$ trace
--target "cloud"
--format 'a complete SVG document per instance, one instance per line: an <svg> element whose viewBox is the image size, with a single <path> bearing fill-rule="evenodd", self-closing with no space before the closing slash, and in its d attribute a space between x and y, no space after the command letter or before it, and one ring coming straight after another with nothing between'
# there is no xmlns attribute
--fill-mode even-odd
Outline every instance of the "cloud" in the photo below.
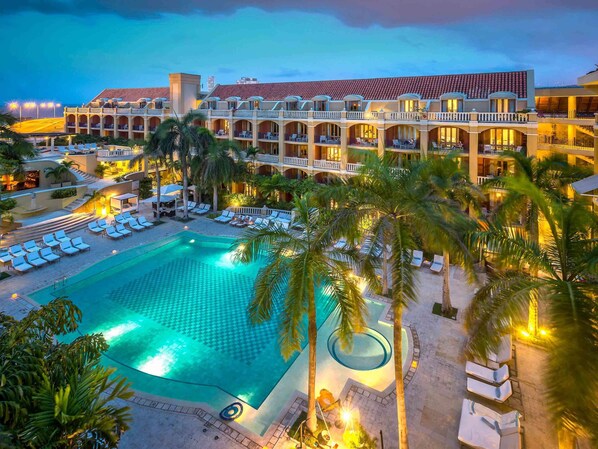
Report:
<svg viewBox="0 0 598 449"><path fill-rule="evenodd" d="M274 78L282 78L286 79L297 78L309 78L315 74L311 71L307 71L298 69L286 68L281 68L276 71L265 74L269 77Z"/></svg>
<svg viewBox="0 0 598 449"><path fill-rule="evenodd" d="M240 9L251 7L270 12L287 12L292 15L294 11L318 13L334 16L350 26L363 28L375 25L390 28L403 25L436 24L454 23L478 17L489 17L496 14L526 15L558 9L595 11L597 0L403 0L303 0L298 7L297 0L254 0L250 2L235 0L220 0L216 2L201 0L99 0L3 0L3 14L27 11L33 11L45 14L66 14L82 16L101 13L115 14L123 17L142 19L157 18L164 14L179 14L183 15L193 13L216 14L231 14Z"/></svg>

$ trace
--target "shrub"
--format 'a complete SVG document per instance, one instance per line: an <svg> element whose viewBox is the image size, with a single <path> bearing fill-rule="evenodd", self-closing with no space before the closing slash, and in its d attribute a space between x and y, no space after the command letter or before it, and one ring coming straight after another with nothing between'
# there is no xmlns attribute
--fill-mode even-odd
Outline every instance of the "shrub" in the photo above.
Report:
<svg viewBox="0 0 598 449"><path fill-rule="evenodd" d="M68 188L66 189L62 189L56 190L51 193L51 198L54 199L62 199L72 197L77 195L77 193L76 188Z"/></svg>
<svg viewBox="0 0 598 449"><path fill-rule="evenodd" d="M145 177L139 181L139 196L141 200L152 197L152 179L148 177Z"/></svg>
<svg viewBox="0 0 598 449"><path fill-rule="evenodd" d="M98 177L103 178L106 170L107 170L107 168L106 166L102 164L98 164L94 170L94 172Z"/></svg>

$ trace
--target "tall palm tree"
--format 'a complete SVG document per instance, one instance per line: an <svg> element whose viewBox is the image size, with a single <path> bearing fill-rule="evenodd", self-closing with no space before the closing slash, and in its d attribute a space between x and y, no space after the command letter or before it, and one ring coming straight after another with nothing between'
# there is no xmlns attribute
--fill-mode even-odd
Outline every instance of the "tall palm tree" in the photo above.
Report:
<svg viewBox="0 0 598 449"><path fill-rule="evenodd" d="M129 166L131 167L140 161L146 158L154 163L157 190L156 194L157 206L157 217L160 221L161 212L160 208L161 188L161 179L160 166L164 163L165 157L165 152L163 148L163 141L161 141L156 133L152 133L145 144L144 144L142 153L138 155L130 161Z"/></svg>
<svg viewBox="0 0 598 449"><path fill-rule="evenodd" d="M187 196L190 160L193 154L197 154L204 151L209 143L209 139L205 129L195 125L195 121L202 121L206 119L205 115L199 112L190 112L181 118L177 117L172 117L165 120L158 126L155 132L164 151L168 154L176 154L181 164L182 177L183 183L183 209L184 207L183 217L188 220L188 198Z"/></svg>
<svg viewBox="0 0 598 449"><path fill-rule="evenodd" d="M36 152L33 146L25 140L24 136L12 130L11 126L17 122L16 118L9 114L0 113L0 174L10 174L18 176L23 174L23 168L24 160L35 156Z"/></svg>
<svg viewBox="0 0 598 449"><path fill-rule="evenodd" d="M363 273L371 285L379 285L375 270L379 267L379 259L376 255L382 253L382 249L391 248L388 252L391 282L391 306L394 316L393 338L399 445L401 449L408 449L408 437L401 351L402 343L402 312L410 302L418 300L415 269L411 265L411 252L422 243L426 247L441 246L456 254L464 250L456 224L468 219L454 204L438 196L430 187L424 176L428 161L409 164L403 169L398 169L395 160L389 157L381 159L373 157L367 159L357 176L350 179L348 185L330 188L328 193L338 204L336 216L331 225L331 232L337 237L346 236L348 241L355 241L365 233L371 243L362 264Z"/></svg>
<svg viewBox="0 0 598 449"><path fill-rule="evenodd" d="M554 199L563 200L567 199L567 189L570 184L591 175L591 170L586 168L569 164L566 157L555 153L545 159L538 159L534 157L528 157L521 153L506 151L503 157L514 165L513 174L489 180L484 184L484 188L502 188L507 192L494 216L494 220L504 225L508 225L516 219L523 219L523 225L532 241L539 242L539 227L540 213L537 205L518 190L519 179L524 179L538 186L540 190ZM528 316L528 332L534 337L538 337L539 325L538 305L536 301L531 301Z"/></svg>
<svg viewBox="0 0 598 449"><path fill-rule="evenodd" d="M64 178L67 173L69 173L69 169L65 165L61 164L57 164L57 165L45 168L44 171L46 178L51 177L56 182L61 182Z"/></svg>
<svg viewBox="0 0 598 449"><path fill-rule="evenodd" d="M492 249L499 270L475 295L466 317L466 324L471 336L466 349L470 355L486 358L487 354L497 346L501 335L511 330L512 323L525 322L528 304L539 301L545 304L550 332L547 344L548 355L545 373L549 409L561 436L589 436L596 445L598 441L598 408L596 404L598 392L598 328L597 324L598 260L598 248L592 235L598 228L598 217L578 200L568 203L552 198L528 180L522 178L513 183L521 194L528 196L545 220L547 227L540 244L523 230L494 225L477 236L479 244ZM560 441L571 441L575 438L564 438Z"/></svg>
<svg viewBox="0 0 598 449"><path fill-rule="evenodd" d="M218 188L223 184L227 184L237 179L245 173L245 166L241 159L241 153L236 143L228 140L217 140L212 137L212 141L200 153L193 157L191 164L191 172L195 183L208 188L212 187L213 197L213 210L218 211Z"/></svg>
<svg viewBox="0 0 598 449"><path fill-rule="evenodd" d="M472 212L478 209L479 205L483 198L481 190L471 183L467 173L461 169L458 159L458 154L450 154L441 158L431 158L425 175L433 191L440 197L452 202L460 208ZM443 268L442 314L450 314L452 307L450 293L450 254L446 248L442 248L444 262ZM463 245L459 254L452 254L459 260L470 259L470 255ZM476 223L473 219L468 222L463 222L469 226L461 231L464 237L466 232L475 229Z"/></svg>
<svg viewBox="0 0 598 449"><path fill-rule="evenodd" d="M237 259L246 263L264 257L267 264L259 271L255 286L255 296L248 309L249 316L252 322L258 324L271 319L275 305L282 303L282 317L280 342L282 355L287 358L301 349L304 339L303 324L307 316L308 362L308 404L307 427L313 433L317 426L315 400L317 327L316 320L317 301L330 301L337 306L341 341L347 345L351 345L353 333L361 331L365 323L366 305L355 277L349 273L358 259L356 251L331 249L334 241L322 217L311 206L310 195L308 195L295 200L295 221L303 230L299 232L272 226L259 230L248 230L235 243ZM320 288L324 289L328 295L317 296Z"/></svg>

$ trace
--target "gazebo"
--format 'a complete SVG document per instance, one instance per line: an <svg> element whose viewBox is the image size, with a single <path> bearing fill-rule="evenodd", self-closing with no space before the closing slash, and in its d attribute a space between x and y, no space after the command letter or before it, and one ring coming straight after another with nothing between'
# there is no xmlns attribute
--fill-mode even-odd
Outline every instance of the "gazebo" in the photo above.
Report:
<svg viewBox="0 0 598 449"><path fill-rule="evenodd" d="M127 193L112 197L110 200L110 205L111 209L114 214L119 214L127 211L134 212L138 212L138 195L130 193Z"/></svg>

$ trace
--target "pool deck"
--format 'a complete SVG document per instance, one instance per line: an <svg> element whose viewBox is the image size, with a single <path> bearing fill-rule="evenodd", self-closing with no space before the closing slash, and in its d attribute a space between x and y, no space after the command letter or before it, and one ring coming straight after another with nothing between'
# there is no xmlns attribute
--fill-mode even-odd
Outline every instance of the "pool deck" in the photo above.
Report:
<svg viewBox="0 0 598 449"><path fill-rule="evenodd" d="M431 314L432 304L441 300L442 277L431 273L426 267L419 271L420 289L419 302L410 306L404 316L404 321L412 330L419 347L414 352L418 367L408 374L406 393L410 447L419 449L460 448L457 438L462 399L468 397L462 352L466 339L460 312L469 304L475 288L466 282L461 269L451 269L451 293L453 305L460 310L457 322ZM130 402L134 419L131 429L124 435L120 445L121 449L195 448L210 449L245 447L255 449L263 447L290 448L295 446L282 434L283 423L273 424L263 437L251 433L237 423L227 426L205 404L185 404L139 395ZM91 251L71 257L63 257L60 262L23 275L15 275L0 282L0 311L21 318L32 306L24 298L10 299L13 293L24 296L41 288L52 285L54 281L71 276L110 256L113 250L123 251L184 231L184 223L166 220L164 224L116 242L82 231L72 233L93 246ZM515 340L514 381L515 394L508 404L523 411L524 447L538 449L557 448L556 432L549 420L542 396L543 386L540 373L545 353L537 348ZM397 448L396 407L393 388L379 393L350 382L343 389L341 399L359 414L366 429L377 437L382 430L385 448ZM198 218L186 224L190 230L209 235L234 237L242 231L230 226L217 224L205 218ZM298 392L280 413L279 421L285 421L299 413L304 404L304 396ZM326 385L326 379L318 376L318 388Z"/></svg>

